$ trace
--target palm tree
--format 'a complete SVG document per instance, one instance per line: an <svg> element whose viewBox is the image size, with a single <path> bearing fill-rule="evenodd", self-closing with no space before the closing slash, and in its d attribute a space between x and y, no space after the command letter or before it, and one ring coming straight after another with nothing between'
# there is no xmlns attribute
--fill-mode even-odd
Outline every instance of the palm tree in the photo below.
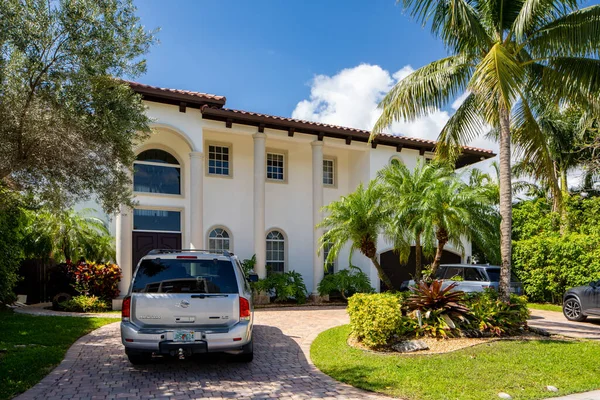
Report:
<svg viewBox="0 0 600 400"><path fill-rule="evenodd" d="M29 257L52 258L58 261L66 261L81 257L96 261L107 261L114 260L115 256L113 239L103 221L90 215L93 210L87 209L77 212L72 209L57 211L44 209L37 211L29 211L29 223L26 229L25 250Z"/></svg>
<svg viewBox="0 0 600 400"><path fill-rule="evenodd" d="M418 218L424 220L421 224L425 229L422 235L437 242L435 257L431 267L432 276L434 275L441 262L444 248L447 243L452 244L454 248L464 252L461 238L465 238L476 243L482 248L493 248L497 243L499 218L489 188L485 185L470 185L465 183L460 175L450 175L433 183L425 188L421 197L421 201L416 205L418 212Z"/></svg>
<svg viewBox="0 0 600 400"><path fill-rule="evenodd" d="M378 177L382 183L384 189L383 194L383 204L389 209L390 220L386 227L386 236L392 241L394 249L398 252L401 263L407 262L410 252L410 243L414 241L415 245L415 281L421 280L422 271L422 253L428 256L433 256L435 245L431 236L422 237L426 225L429 221L425 218L421 218L422 211L418 210L424 191L434 183L450 175L452 170L436 163L423 163L419 161L412 172L405 164L399 161L394 161L378 173Z"/></svg>
<svg viewBox="0 0 600 400"><path fill-rule="evenodd" d="M460 147L485 131L488 126L498 129L500 154L501 273L500 290L502 299L508 302L511 264L512 199L510 158L512 140L530 161L549 169L554 161L545 149L545 137L536 120L540 98L548 98L557 104L574 104L597 113L600 108L600 62L597 58L600 52L600 6L592 6L579 10L577 1L537 0L459 0L443 1L421 0L403 0L404 6L412 16L423 23L429 22L433 33L441 38L449 51L449 56L420 68L401 81L389 92L380 105L383 111L373 130L372 136L379 134L394 121L415 119L428 114L434 109L442 108L460 94L468 90L468 95L440 133L437 151L439 157L456 157Z"/></svg>
<svg viewBox="0 0 600 400"><path fill-rule="evenodd" d="M353 251L358 250L370 260L377 270L379 277L388 288L393 288L392 283L381 267L377 258L377 241L379 234L383 233L388 218L387 209L381 206L381 200L383 196L383 190L375 179L369 183L366 189L360 183L356 191L322 208L328 214L318 226L327 230L320 239L320 251L326 246L331 246L326 264L335 260L346 243L351 242L350 257L350 266Z"/></svg>

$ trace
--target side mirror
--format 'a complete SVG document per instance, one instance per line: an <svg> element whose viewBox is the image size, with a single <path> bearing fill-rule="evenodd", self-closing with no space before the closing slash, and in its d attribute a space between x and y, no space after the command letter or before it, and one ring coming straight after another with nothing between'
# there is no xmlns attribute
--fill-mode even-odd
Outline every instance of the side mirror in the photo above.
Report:
<svg viewBox="0 0 600 400"><path fill-rule="evenodd" d="M252 273L248 275L247 280L250 282L258 282L259 278L258 274Z"/></svg>

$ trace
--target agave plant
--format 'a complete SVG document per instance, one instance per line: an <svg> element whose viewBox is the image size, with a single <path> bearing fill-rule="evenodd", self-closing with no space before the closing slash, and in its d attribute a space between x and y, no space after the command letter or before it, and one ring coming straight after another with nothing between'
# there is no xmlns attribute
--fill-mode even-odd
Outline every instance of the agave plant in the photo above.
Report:
<svg viewBox="0 0 600 400"><path fill-rule="evenodd" d="M420 282L417 286L410 289L412 293L407 299L405 305L411 311L418 311L418 314L427 319L433 316L442 318L451 330L456 328L455 321L466 322L470 311L463 303L465 296L464 291L453 291L457 284L454 283L443 289L441 280L435 280L430 283Z"/></svg>

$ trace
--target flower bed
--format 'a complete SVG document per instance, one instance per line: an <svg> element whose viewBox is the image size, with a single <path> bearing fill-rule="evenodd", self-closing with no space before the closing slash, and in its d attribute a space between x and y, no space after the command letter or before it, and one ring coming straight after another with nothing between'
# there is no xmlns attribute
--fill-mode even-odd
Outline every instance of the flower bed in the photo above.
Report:
<svg viewBox="0 0 600 400"><path fill-rule="evenodd" d="M526 331L526 323L529 313L525 297L512 296L509 304L500 301L496 292L491 290L480 293L466 294L459 291L453 291L454 285L442 289L441 281L434 281L430 284L422 283L411 293L356 294L349 299L348 310L353 337L365 347L374 349L393 348L396 343L421 337L430 337L443 339L456 337L469 338L495 337L521 335Z"/></svg>

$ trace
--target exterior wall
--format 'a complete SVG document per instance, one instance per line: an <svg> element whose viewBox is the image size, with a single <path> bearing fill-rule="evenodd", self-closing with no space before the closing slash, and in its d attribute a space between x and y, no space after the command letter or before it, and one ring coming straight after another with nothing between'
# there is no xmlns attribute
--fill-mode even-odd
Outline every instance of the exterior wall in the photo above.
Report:
<svg viewBox="0 0 600 400"><path fill-rule="evenodd" d="M182 178L182 195L135 194L140 208L177 210L181 212L183 247L208 248L207 234L215 227L227 228L231 238L231 249L242 259L251 257L255 250L255 191L254 160L256 127L233 124L232 128L226 128L224 123L202 119L201 113L193 108L182 114L176 106L147 102L148 114L154 121L154 132L149 139L136 148L137 152L156 147L167 151L180 161ZM302 274L308 290L312 292L317 282L313 282L313 269L316 262L313 258L313 183L312 178L314 153L311 144L316 140L315 136L296 133L293 138L283 131L265 129L267 154L270 150L281 151L286 155L286 181L282 183L265 181L265 231L261 240L265 240L268 231L276 228L286 236L286 270L294 270ZM335 159L336 186L323 188L323 206L353 191L361 183L366 184L377 175L377 171L387 165L394 156L412 168L420 157L418 151L404 149L400 154L392 147L379 145L375 150L369 144L357 142L346 145L342 139L324 138L323 157ZM209 176L206 160L208 143L224 143L231 147L232 172L229 177ZM123 211L119 214L116 234L122 260L117 260L124 269L132 270L130 254L124 247L131 246L131 222L123 222L132 216ZM351 261L368 274L374 286L379 289L379 280L375 269L367 258L356 252ZM202 206L201 221L202 244L193 243L197 233L192 226L192 211L198 208ZM341 253L336 263L336 270L348 267L349 245ZM190 152L203 157L200 177L197 166L191 171ZM193 185L201 185L201 200L193 199ZM380 238L378 245L379 252L387 251L390 245ZM130 275L124 273L123 291L127 287ZM470 256L470 244L465 247Z"/></svg>

